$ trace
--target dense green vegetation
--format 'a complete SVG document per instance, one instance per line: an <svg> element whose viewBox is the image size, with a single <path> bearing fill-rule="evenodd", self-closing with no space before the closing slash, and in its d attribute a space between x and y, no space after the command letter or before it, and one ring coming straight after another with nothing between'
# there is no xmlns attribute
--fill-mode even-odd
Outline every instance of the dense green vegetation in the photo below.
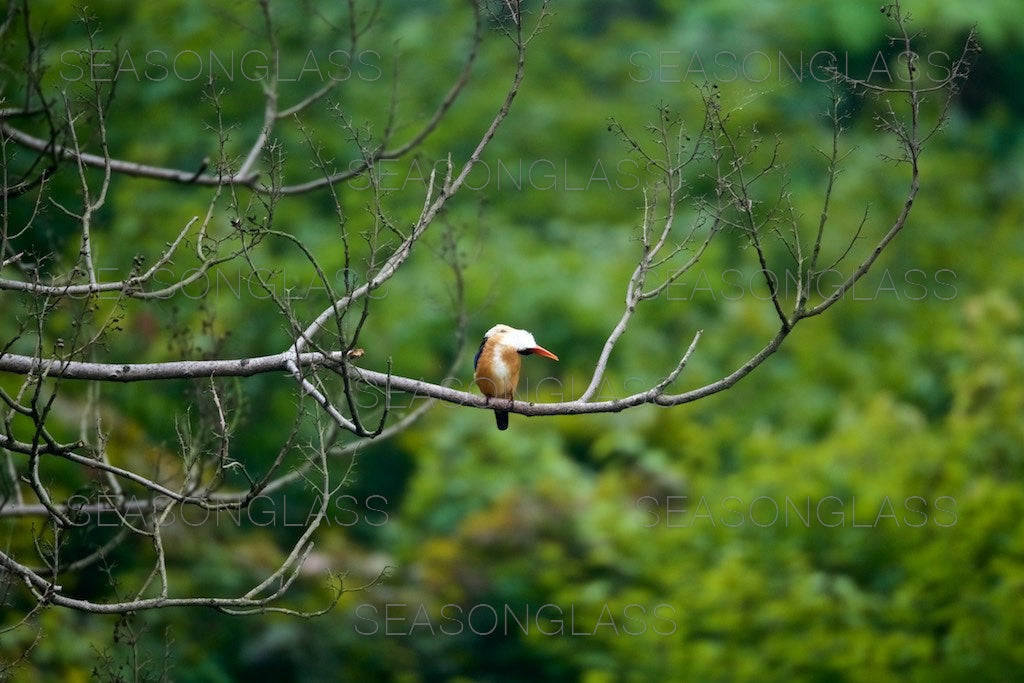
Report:
<svg viewBox="0 0 1024 683"><path fill-rule="evenodd" d="M31 647L14 680L121 680L142 658L146 676L184 681L244 680L536 681L1011 680L1024 673L1024 298L1022 41L1024 16L1013 2L948 3L906 2L936 73L957 54L974 23L983 49L942 133L926 142L921 187L909 224L857 289L824 315L801 324L775 357L727 392L670 411L649 406L613 415L513 418L508 432L496 432L490 413L440 404L408 431L335 462L340 474L353 467L312 558L358 587L391 566L386 578L368 591L346 593L332 612L309 621L279 614L237 617L195 609L159 610L120 618L49 609L1 638L0 655L12 658ZM795 208L807 224L817 223L826 161L817 150L831 144L826 84L788 68L822 51L841 56L852 77L866 78L890 52L885 17L870 3L617 2L561 2L532 44L521 94L471 182L397 277L374 299L362 338L368 367L439 381L456 352L452 276L444 261L446 234L460 238L470 346L495 321L526 327L562 359L556 367L525 366L531 401L578 395L621 308L625 284L636 261L644 175L609 120L640 136L660 105L698 122L703 76L714 79L734 124L780 144ZM259 15L243 5L222 14L201 1L92 7L97 45L127 53L107 123L113 156L187 170L217 151L215 112L202 79L185 79L214 53L239 68ZM643 310L615 354L602 393L621 397L664 376L699 328L705 335L680 383L693 388L730 372L774 333L777 323L738 241L723 240L709 251L701 267ZM473 23L463 3L386 3L352 75L331 97L359 127L378 132L395 88L398 126L410 129L432 112L459 68ZM125 305L121 332L104 341L108 360L156 361L185 355L232 357L276 352L288 339L284 322L239 264L230 264L181 298ZM237 591L285 553L315 493L300 486L245 519L179 520L170 574L184 592ZM449 153L465 154L500 102L512 66L509 45L491 26L470 86L418 154L385 165L388 212L398 225L417 215L428 170ZM874 126L872 99L850 99L844 149L849 151L830 209L839 252L870 204L868 230L883 231L905 197L906 169L880 159L892 146ZM120 176L96 224L96 249L113 265L156 250L209 200L194 188ZM178 446L173 415L198 384L174 381L105 392L111 445L128 463L168 456ZM282 375L240 381L236 457L269 462L292 419L294 384ZM355 159L346 129L325 105L282 128L281 173L289 183L315 176L307 136L342 168ZM32 20L47 49L47 86L81 88L86 76L70 51L86 47L88 29L63 2L33 2ZM323 191L281 200L274 223L300 236L329 269L343 264L331 198ZM322 23L284 5L274 8L285 73L315 79L334 46ZM299 252L282 240L259 255L301 312L318 312L326 300ZM241 154L261 124L259 83L221 78L221 118L232 125L228 153ZM101 600L150 569L138 546L123 547L106 565L76 576L77 590ZM50 206L31 237L40 249L77 250L72 221ZM312 568L294 586L287 605L313 611L331 602L326 573ZM341 190L352 233L368 229L370 192L357 182ZM3 627L14 623L30 604L15 585L3 603ZM21 305L0 297L0 336L7 342ZM0 519L4 545L26 544L23 523ZM451 384L469 385L472 348L466 349ZM15 72L26 46L11 39L2 59ZM299 78L282 89L293 100L317 84ZM77 191L70 172L54 177L55 193ZM5 209L17 221L33 208L16 201ZM337 3L308 3L334 21ZM398 414L421 400L396 396ZM199 62L171 58L193 49ZM78 541L102 544L104 531Z"/></svg>

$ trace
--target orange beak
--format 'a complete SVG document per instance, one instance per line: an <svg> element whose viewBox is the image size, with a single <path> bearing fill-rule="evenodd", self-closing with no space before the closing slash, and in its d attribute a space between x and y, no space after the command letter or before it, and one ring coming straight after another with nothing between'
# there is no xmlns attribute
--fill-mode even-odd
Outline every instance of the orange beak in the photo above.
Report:
<svg viewBox="0 0 1024 683"><path fill-rule="evenodd" d="M543 348L538 346L533 348L529 350L529 353L542 356L553 360L558 361L559 360L557 356L551 352Z"/></svg>

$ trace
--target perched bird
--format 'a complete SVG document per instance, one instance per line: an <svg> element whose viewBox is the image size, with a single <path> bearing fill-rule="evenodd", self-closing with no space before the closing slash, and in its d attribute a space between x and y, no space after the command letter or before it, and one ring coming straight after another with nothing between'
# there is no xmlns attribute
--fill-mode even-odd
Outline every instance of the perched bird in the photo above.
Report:
<svg viewBox="0 0 1024 683"><path fill-rule="evenodd" d="M533 354L543 356L557 361L559 357L538 345L532 334L526 330L516 329L499 323L487 331L474 360L474 380L482 392L488 399L495 398L512 401L519 379L521 363L519 356ZM508 426L508 411L494 408L498 430L505 430Z"/></svg>

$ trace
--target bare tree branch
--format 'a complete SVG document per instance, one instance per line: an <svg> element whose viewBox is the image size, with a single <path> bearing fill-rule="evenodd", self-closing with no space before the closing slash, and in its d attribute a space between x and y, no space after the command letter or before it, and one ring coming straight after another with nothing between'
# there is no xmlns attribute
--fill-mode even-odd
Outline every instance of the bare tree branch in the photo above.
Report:
<svg viewBox="0 0 1024 683"><path fill-rule="evenodd" d="M490 411L488 398L464 389L469 375L463 359L468 325L463 264L453 230L442 234L438 261L452 270L452 353L427 379L394 373L391 348L372 336L373 294L401 277L414 254L429 250L433 237L507 118L526 78L527 50L549 19L545 2L530 15L514 0L472 4L472 32L459 69L425 121L403 140L397 84L371 127L342 102L325 103L334 81L291 97L278 76L284 47L268 0L260 0L258 38L271 55L260 101L245 130L253 131L236 153L227 91L211 81L203 94L216 120L205 128L218 146L197 172L118 160L110 115L115 85L92 83L81 93L49 90L42 76L46 65L24 1L0 21L0 39L20 29L29 54L18 85L25 95L0 109L0 271L9 320L0 338L0 369L9 380L0 389L0 515L23 532L0 555L2 574L30 596L31 613L50 605L89 612L121 614L175 606L208 607L230 614L281 613L312 617L332 608L344 591L370 588L380 577L352 590L333 574L331 599L320 609L302 612L278 605L298 580L328 517L329 501L350 479L342 457L404 431L439 402ZM646 405L676 407L728 390L777 352L802 319L824 313L852 289L906 225L922 183L919 161L924 144L939 129L976 48L972 34L945 82L927 87L911 76L906 87L886 88L835 73L828 114L833 135L823 160L821 212L805 223L790 198L782 140L769 145L755 132L737 127L714 85L700 89L700 114L686 119L662 105L643 139L613 120L609 127L650 175L635 231L634 261L584 390L574 399L548 403L514 400L506 409L525 416L608 414ZM750 355L702 386L686 384L686 369L703 346L704 330L694 329L639 392L598 400L598 390L616 370L616 354L643 309L658 307L669 287L694 270L724 238L739 242L743 267L755 272L773 326ZM185 510L242 511L297 489L313 497L305 524L283 547L278 562L231 595L180 595L169 567L179 551L171 520ZM151 310L160 300L182 301L186 288L224 267L247 271L284 337L256 353L231 359L211 321L202 322L210 349L181 332L161 361L143 362L111 346L128 311ZM908 172L902 206L881 228L868 215L836 216L834 196L846 157L841 104L845 92L879 100L878 131L899 144L899 172ZM455 101L468 89L489 26L511 44L512 63L494 112L460 134L464 142L437 164L408 212L394 211L382 181L382 162L409 156L448 121ZM178 182L198 200L182 218L147 227L164 241L127 264L116 263L102 239L107 212L124 177ZM180 410L167 418L171 444L141 456L116 438L111 416L120 384L192 379ZM245 378L279 374L295 408L260 459L241 452ZM97 599L79 598L61 582L84 567L104 567L124 546L145 565L134 582ZM287 198L321 191L333 217L334 253L319 251L306 228L278 208ZM300 304L276 290L264 265L283 251L319 286L318 296ZM360 16L354 0L331 34L354 49L381 14L378 1ZM293 126L316 177L286 184L287 126ZM48 211L68 226L65 245L40 247ZM905 16L897 2L887 9L899 33L892 40L906 54L914 54ZM370 194L363 214L353 216L346 181L364 178ZM102 516L117 527L83 550L75 541ZM835 268L843 280L828 296L815 296L814 281ZM795 267L798 287L795 298L780 291L776 273ZM327 106L335 128L325 133L312 124L311 115ZM343 139L350 165L340 171L330 154ZM921 107L927 98L943 97L934 125ZM97 29L86 20L88 53L96 48ZM331 280L328 268L341 262L341 281ZM73 184L74 192L62 192L54 184ZM63 415L76 415L68 430ZM103 278L113 268L123 276Z"/></svg>

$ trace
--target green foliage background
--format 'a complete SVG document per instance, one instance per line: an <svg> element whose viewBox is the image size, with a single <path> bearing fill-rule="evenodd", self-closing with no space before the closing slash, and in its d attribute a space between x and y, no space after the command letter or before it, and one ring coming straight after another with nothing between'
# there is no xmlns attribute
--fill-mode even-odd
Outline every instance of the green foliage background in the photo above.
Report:
<svg viewBox="0 0 1024 683"><path fill-rule="evenodd" d="M924 151L922 188L908 227L858 289L823 317L803 323L778 354L729 392L683 407L584 417L513 418L509 432L498 433L485 412L440 405L401 437L360 450L332 527L320 534L315 557L357 585L392 565L388 579L368 592L349 592L329 615L308 621L274 615L239 619L190 609L137 614L127 620L50 610L3 639L12 656L42 634L17 680L83 680L130 669L129 628L150 674L158 674L167 650L171 678L184 682L246 679L440 681L1011 680L1024 674L1024 324L1022 320L1023 14L1015 1L905 2L923 33L919 51L955 55L975 23L984 49L945 129ZM852 76L864 75L888 48L885 20L874 3L574 1L557 2L548 29L533 42L522 92L471 186L443 219L463 240L470 334L474 339L497 320L528 328L563 360L554 368L526 363L532 401L564 398L580 393L619 307L636 254L642 199L625 147L607 128L610 117L639 133L661 102L694 121L699 115L697 55L736 121L782 143L795 204L808 222L820 211L824 159L814 150L830 142L824 85L783 72L778 58L827 51L847 57ZM728 373L772 334L777 323L754 287L737 298L720 278L741 259L737 244L721 243L699 272L644 312L615 355L604 393L620 396L665 374L699 328L705 336L681 382L689 389ZM379 131L393 85L397 87L399 124L410 129L433 109L459 67L471 24L463 3L385 3L378 28L364 42L366 62L333 96L355 120ZM277 313L250 291L231 291L245 273L228 267L217 290L126 310L125 333L108 340L111 360L173 359L179 349L228 357L275 352L287 338ZM437 233L375 300L364 337L367 366L435 380L454 354L451 279L440 260ZM187 169L217 150L201 80L132 78L123 73L109 119L114 156ZM255 7L181 3L94 4L100 44L141 55L151 50L239 56L252 46ZM297 533L277 506L273 524L177 524L168 540L178 544L171 575L184 592L237 591L278 559ZM427 169L450 152L464 154L500 101L512 63L508 43L489 36L468 90L418 156L388 165L391 214L398 222L416 215ZM205 194L152 181L118 177L98 227L97 250L112 265L157 250L188 218L204 210ZM847 234L869 203L872 226L886 225L903 198L906 171L880 160L885 147L863 102L854 104L845 145L852 151L833 204L834 230ZM175 448L172 413L188 386L171 382L109 393L113 443L130 461ZM294 389L284 376L245 380L236 457L266 461L290 425ZM76 85L64 51L84 48L86 29L63 2L33 2L33 19L50 52L49 85ZM301 236L330 266L339 239L329 200L322 192L282 202L275 222ZM320 22L284 3L274 7L288 74L335 48ZM241 154L260 122L259 84L239 79L223 83L224 120L237 124L227 145ZM323 305L297 253L277 244L263 255L310 312ZM342 167L354 157L337 121L321 108L301 121ZM298 126L283 125L284 178L291 183L313 174ZM73 225L52 209L41 220L39 243L74 251ZM323 575L312 571L295 588L288 604L314 610L329 600ZM128 586L148 567L127 549L108 569ZM78 576L78 589L96 597L113 595L106 573ZM369 194L353 186L343 196L358 231ZM758 52L769 56L721 71L714 55ZM285 501L294 514L307 501L300 488ZM472 365L466 357L453 381L469 383ZM328 18L338 18L337 3L312 3ZM285 88L285 99L309 91L302 80ZM21 54L9 45L4 61L15 65Z"/></svg>

